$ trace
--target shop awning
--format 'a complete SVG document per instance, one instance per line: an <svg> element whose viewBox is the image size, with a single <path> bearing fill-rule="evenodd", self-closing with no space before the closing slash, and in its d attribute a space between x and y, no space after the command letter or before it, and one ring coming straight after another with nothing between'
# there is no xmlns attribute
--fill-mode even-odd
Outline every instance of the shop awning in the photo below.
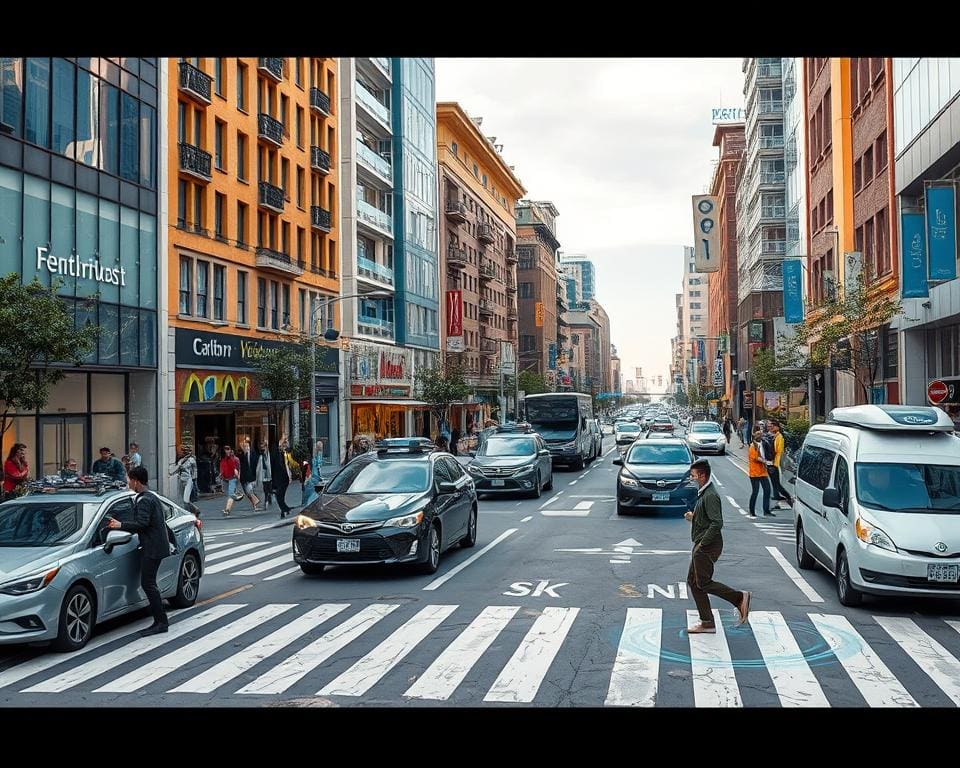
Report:
<svg viewBox="0 0 960 768"><path fill-rule="evenodd" d="M248 400L244 401L205 401L178 403L177 407L182 410L237 410L246 409L250 410L263 409L270 407L285 407L293 404L297 401L291 400Z"/></svg>
<svg viewBox="0 0 960 768"><path fill-rule="evenodd" d="M389 405L400 406L428 407L431 405L423 401L408 399L379 399L373 398L369 399L359 398L351 398L350 403L355 405L364 404Z"/></svg>

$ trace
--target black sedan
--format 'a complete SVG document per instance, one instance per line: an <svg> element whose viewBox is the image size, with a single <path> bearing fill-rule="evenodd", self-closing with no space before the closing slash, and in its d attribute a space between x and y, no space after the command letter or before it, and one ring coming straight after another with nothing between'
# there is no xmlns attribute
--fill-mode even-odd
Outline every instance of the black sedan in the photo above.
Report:
<svg viewBox="0 0 960 768"><path fill-rule="evenodd" d="M477 494L488 494L524 492L535 498L539 498L543 489L550 490L553 486L552 460L549 450L541 437L535 434L522 434L508 435L499 433L488 437L466 468L475 482Z"/></svg>
<svg viewBox="0 0 960 768"><path fill-rule="evenodd" d="M690 469L693 458L684 441L678 438L668 438L652 441L638 441L632 445L623 459L616 459L613 463L622 467L617 478L617 514L621 515L632 509L670 510L684 512L695 505L697 489L690 476Z"/></svg>
<svg viewBox="0 0 960 768"><path fill-rule="evenodd" d="M413 441L404 453L395 446L359 456L340 470L322 490L318 498L302 510L296 519L293 534L293 557L307 575L321 574L327 565L413 563L423 573L433 573L437 570L441 553L456 545L472 548L477 538L477 497L473 482L453 456L444 452L424 452L418 442Z"/></svg>

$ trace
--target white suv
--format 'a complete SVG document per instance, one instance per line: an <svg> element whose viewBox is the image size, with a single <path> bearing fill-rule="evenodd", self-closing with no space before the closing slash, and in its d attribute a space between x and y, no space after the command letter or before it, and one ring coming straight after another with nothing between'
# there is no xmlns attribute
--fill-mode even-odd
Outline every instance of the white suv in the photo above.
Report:
<svg viewBox="0 0 960 768"><path fill-rule="evenodd" d="M846 606L859 605L864 593L879 595L907 595L960 598L960 439L951 434L955 425L942 409L929 407L865 405L832 410L828 423L812 426L804 441L797 471L794 510L797 562L802 569L813 568L816 561L835 575L839 601Z"/></svg>

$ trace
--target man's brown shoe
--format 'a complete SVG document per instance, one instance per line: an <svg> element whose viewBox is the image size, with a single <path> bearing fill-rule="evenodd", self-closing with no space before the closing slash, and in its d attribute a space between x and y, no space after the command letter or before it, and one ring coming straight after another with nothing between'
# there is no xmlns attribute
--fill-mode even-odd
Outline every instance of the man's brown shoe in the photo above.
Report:
<svg viewBox="0 0 960 768"><path fill-rule="evenodd" d="M716 634L716 629L715 625L706 625L702 622L700 622L695 625L687 628L688 634L702 634L700 633Z"/></svg>
<svg viewBox="0 0 960 768"><path fill-rule="evenodd" d="M748 591L744 591L742 600L738 608L740 616L739 624L741 625L746 623L748 618L750 607L751 593Z"/></svg>

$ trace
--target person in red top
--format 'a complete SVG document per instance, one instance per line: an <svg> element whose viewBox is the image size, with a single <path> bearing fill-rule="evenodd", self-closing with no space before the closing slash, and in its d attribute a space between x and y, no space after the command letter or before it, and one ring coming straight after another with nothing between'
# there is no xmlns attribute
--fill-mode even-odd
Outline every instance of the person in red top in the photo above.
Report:
<svg viewBox="0 0 960 768"><path fill-rule="evenodd" d="M225 508L222 511L224 516L229 516L231 510L234 503L234 494L236 490L240 472L240 463L239 459L233 452L231 446L224 446L223 453L220 463L220 473L227 499Z"/></svg>
<svg viewBox="0 0 960 768"><path fill-rule="evenodd" d="M3 497L20 495L20 491L28 479L29 468L26 456L26 444L16 443L12 446L4 465Z"/></svg>

